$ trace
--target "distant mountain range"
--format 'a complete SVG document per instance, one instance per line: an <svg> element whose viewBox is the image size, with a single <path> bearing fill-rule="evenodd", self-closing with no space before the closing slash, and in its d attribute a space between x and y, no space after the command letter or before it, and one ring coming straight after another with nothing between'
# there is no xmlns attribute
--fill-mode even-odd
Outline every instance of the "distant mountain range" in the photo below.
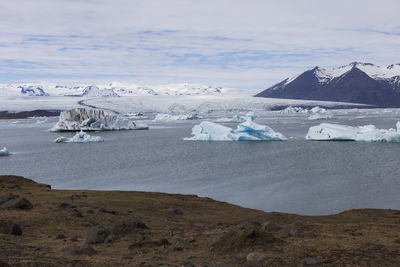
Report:
<svg viewBox="0 0 400 267"><path fill-rule="evenodd" d="M353 62L348 65L337 68L327 69L316 67L301 74L287 79L255 95L257 97L280 98L291 99L314 100L346 102L368 104L377 106L392 107L400 107L400 64L390 65L386 67L382 67L367 63Z"/></svg>
<svg viewBox="0 0 400 267"><path fill-rule="evenodd" d="M87 85L69 86L57 84L37 84L33 83L21 84L0 84L0 96L14 97L19 96L31 96L35 97L58 96L92 97L116 97L144 95L170 95L174 96L185 95L220 95L232 90L227 88L218 87L198 84L190 84L186 83L180 84L171 84L155 86L143 86L135 84L114 82L104 85Z"/></svg>

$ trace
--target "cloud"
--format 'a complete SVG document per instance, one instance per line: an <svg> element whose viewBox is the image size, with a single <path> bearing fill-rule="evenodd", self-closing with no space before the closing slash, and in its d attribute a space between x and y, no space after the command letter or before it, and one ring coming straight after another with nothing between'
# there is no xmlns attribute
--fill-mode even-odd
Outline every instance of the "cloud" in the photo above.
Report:
<svg viewBox="0 0 400 267"><path fill-rule="evenodd" d="M368 0L338 1L315 0L301 1L266 1L206 0L200 1L182 0L156 1L102 0L98 1L44 0L30 1L14 0L0 2L0 82L13 82L43 80L65 81L73 83L119 80L149 84L173 82L194 82L244 88L265 88L283 79L316 65L328 67L342 65L354 61L364 61L384 65L400 62L397 57L400 44L400 28L397 11L400 7L400 2L388 0L383 3Z"/></svg>

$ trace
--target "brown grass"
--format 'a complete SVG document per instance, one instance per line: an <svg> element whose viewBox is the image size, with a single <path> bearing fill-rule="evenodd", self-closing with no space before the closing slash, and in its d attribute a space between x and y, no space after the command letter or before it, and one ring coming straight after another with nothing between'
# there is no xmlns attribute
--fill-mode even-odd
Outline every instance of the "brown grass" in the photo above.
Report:
<svg viewBox="0 0 400 267"><path fill-rule="evenodd" d="M0 263L24 266L88 266L158 266L164 264L168 266L180 266L183 260L194 263L221 262L235 266L245 266L247 254L254 251L265 253L266 257L262 262L251 266L302 266L307 258L315 258L322 266L398 266L400 259L400 211L364 209L347 211L336 215L314 217L280 213L268 213L192 195L185 195L124 191L52 190L46 186L21 177L11 176L0 176L0 197L12 193L28 199L35 206L30 210L0 210L0 220L8 220L20 225L24 234L20 236L0 233ZM98 223L111 231L115 224L128 219L145 223L150 228L127 233L122 233L111 242L92 245L98 254L91 256L66 254L63 250L73 245L83 245L90 229ZM256 226L249 226L244 230L236 225L245 222L256 222L260 224L266 221L271 221L278 225L281 230L268 231ZM170 207L180 210L183 214L174 214L167 211ZM72 235L78 236L78 241L69 241ZM61 239L56 238L60 233L66 237ZM139 235L145 240L134 241Z"/></svg>

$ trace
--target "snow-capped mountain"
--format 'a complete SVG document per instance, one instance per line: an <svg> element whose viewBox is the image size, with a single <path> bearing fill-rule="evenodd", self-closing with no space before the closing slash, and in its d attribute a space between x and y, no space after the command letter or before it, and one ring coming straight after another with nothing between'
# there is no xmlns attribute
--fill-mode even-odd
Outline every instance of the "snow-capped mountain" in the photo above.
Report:
<svg viewBox="0 0 400 267"><path fill-rule="evenodd" d="M186 95L221 95L233 89L197 84L190 84L186 83L182 84L172 84L153 86L144 86L130 83L112 82L112 83L101 85L84 85L70 86L55 84L35 84L31 83L27 84L0 84L0 96L65 96L88 97L117 97L142 95L169 95L173 96Z"/></svg>
<svg viewBox="0 0 400 267"><path fill-rule="evenodd" d="M382 67L367 63L352 62L348 65L331 69L327 69L316 67L301 74L287 79L255 95L257 97L285 98L290 99L317 100L360 103L381 106L400 106L400 64L390 65L386 67Z"/></svg>
<svg viewBox="0 0 400 267"><path fill-rule="evenodd" d="M27 96L49 96L49 94L45 92L43 88L39 85L38 86L34 85L29 85L27 86L19 86L16 88L20 89L20 93Z"/></svg>

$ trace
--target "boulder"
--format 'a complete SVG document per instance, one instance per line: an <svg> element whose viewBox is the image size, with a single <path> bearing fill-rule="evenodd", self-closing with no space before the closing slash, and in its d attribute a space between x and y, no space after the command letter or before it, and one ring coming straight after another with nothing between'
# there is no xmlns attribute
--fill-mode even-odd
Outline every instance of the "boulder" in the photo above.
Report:
<svg viewBox="0 0 400 267"><path fill-rule="evenodd" d="M0 206L3 209L14 209L29 210L33 208L33 206L27 199L18 197L19 198L12 199L4 203Z"/></svg>
<svg viewBox="0 0 400 267"><path fill-rule="evenodd" d="M0 233L7 234L18 235L22 235L22 231L21 227L17 224L10 221L2 220L0 220Z"/></svg>
<svg viewBox="0 0 400 267"><path fill-rule="evenodd" d="M100 225L97 225L92 228L87 236L86 241L87 244L103 243L106 239L111 233L107 229Z"/></svg>
<svg viewBox="0 0 400 267"><path fill-rule="evenodd" d="M19 197L18 195L15 195L11 193L7 196L0 196L0 205L1 205L11 200L15 199Z"/></svg>
<svg viewBox="0 0 400 267"><path fill-rule="evenodd" d="M180 215L184 214L182 213L183 212L175 208L170 207L170 209L169 207L166 211L171 214Z"/></svg>
<svg viewBox="0 0 400 267"><path fill-rule="evenodd" d="M265 260L266 258L266 254L261 252L252 252L247 255L246 260L249 262L261 262Z"/></svg>
<svg viewBox="0 0 400 267"><path fill-rule="evenodd" d="M78 255L84 255L91 256L96 254L96 252L89 244L85 244L82 246L71 246L64 249L64 253L67 255L73 255L71 256Z"/></svg>
<svg viewBox="0 0 400 267"><path fill-rule="evenodd" d="M148 229L148 227L143 223L139 221L131 220L124 220L126 221L121 221L116 223L113 227L112 233L116 236L118 237L126 235L137 231L140 230Z"/></svg>

